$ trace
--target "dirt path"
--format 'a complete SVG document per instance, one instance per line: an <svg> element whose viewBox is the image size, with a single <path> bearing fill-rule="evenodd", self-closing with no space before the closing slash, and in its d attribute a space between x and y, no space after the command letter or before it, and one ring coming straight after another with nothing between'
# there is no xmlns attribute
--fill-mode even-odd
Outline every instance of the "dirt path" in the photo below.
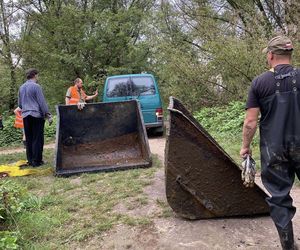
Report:
<svg viewBox="0 0 300 250"><path fill-rule="evenodd" d="M139 227L132 227L120 225L115 228L101 239L101 249L139 249L152 250L156 249L177 250L183 250L187 249L191 250L232 249L255 249L259 250L280 249L276 230L270 217L262 217L239 219L220 219L208 220L188 221L178 217L173 213L168 217L161 217L157 216L158 211L162 209L157 206L157 200L167 203L165 195L164 182L164 169L159 169L155 175L154 183L143 191L148 195L149 203L143 208L139 208L134 211L128 211L131 215L135 214L139 216L143 215L153 217L153 222L151 226ZM165 138L153 138L149 140L151 152L158 155L159 159L163 162L164 154ZM294 219L296 240L299 245L300 239L300 215L299 211ZM300 188L294 188L292 194L296 206L300 208ZM91 240L91 244L85 249L99 249L99 245L94 245Z"/></svg>

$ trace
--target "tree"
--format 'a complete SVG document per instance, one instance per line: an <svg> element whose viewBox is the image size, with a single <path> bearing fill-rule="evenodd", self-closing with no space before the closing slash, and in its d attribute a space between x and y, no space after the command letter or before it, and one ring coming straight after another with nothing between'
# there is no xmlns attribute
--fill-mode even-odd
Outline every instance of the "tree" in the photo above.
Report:
<svg viewBox="0 0 300 250"><path fill-rule="evenodd" d="M33 28L25 36L26 42L23 47L23 65L27 67L35 66L43 73L42 81L51 104L62 102L66 89L75 77L80 77L93 84L84 85L91 91L98 87L101 80L101 87L104 79L108 74L125 73L134 73L143 71L147 64L148 48L142 38L145 22L154 0L138 1L100 1L96 0L66 1L49 1L43 0L39 1L31 0L31 13L28 17L28 22L33 24Z"/></svg>
<svg viewBox="0 0 300 250"><path fill-rule="evenodd" d="M299 10L299 5L296 1L228 0L213 1L209 0L176 0L171 2L162 0L153 28L152 37L149 42L155 44L151 51L151 61L161 80L163 92L175 95L186 103L190 109L197 109L202 105L212 105L237 100L244 100L249 86L254 77L267 69L264 55L260 52L269 39L274 35L280 33L292 36L297 41L297 31L294 35L295 28L290 28L297 22L299 15L288 11L293 6L294 11Z"/></svg>
<svg viewBox="0 0 300 250"><path fill-rule="evenodd" d="M2 61L8 69L10 76L10 81L8 87L8 96L6 97L8 108L12 110L16 106L17 94L17 73L16 73L21 57L17 52L16 42L18 38L17 30L20 28L19 25L22 26L22 16L16 3L12 0L8 1L0 0L0 56L2 57Z"/></svg>

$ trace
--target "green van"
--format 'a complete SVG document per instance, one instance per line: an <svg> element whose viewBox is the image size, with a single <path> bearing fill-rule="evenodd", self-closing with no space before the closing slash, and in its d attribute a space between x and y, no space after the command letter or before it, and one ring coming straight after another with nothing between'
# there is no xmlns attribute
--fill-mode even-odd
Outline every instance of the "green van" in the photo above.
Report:
<svg viewBox="0 0 300 250"><path fill-rule="evenodd" d="M159 91L156 80L152 74L130 74L126 75L119 75L111 76L107 78L105 83L103 95L103 102L114 102L137 99L140 104L145 126L147 130L150 129L156 134L163 135L163 114L162 103Z"/></svg>

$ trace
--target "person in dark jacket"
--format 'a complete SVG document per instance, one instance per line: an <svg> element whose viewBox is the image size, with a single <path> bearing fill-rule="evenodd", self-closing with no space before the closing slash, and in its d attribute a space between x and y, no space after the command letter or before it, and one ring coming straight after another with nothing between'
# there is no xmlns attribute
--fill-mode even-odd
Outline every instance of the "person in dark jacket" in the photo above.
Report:
<svg viewBox="0 0 300 250"><path fill-rule="evenodd" d="M292 40L285 36L276 36L270 40L267 47L263 50L266 54L268 63L270 70L260 75L253 80L249 93L246 108L246 115L243 127L243 141L239 156L244 157L251 154L251 150L250 145L257 127L259 114L261 115L259 124L260 130L261 174L262 182L272 197L267 197L267 203L269 204L271 217L274 222L277 229L282 247L285 250L298 249L294 242L292 219L296 211L290 193L296 175L300 179L300 70L295 68L291 64L291 60L293 48Z"/></svg>
<svg viewBox="0 0 300 250"><path fill-rule="evenodd" d="M0 130L2 130L4 128L2 119L2 115L0 115Z"/></svg>
<svg viewBox="0 0 300 250"><path fill-rule="evenodd" d="M26 73L27 81L20 87L19 92L18 105L22 111L22 116L24 125L24 129L26 137L26 152L28 164L35 167L39 166L43 164L43 159L44 131L44 127L45 119L48 119L51 123L51 116L41 87L38 83L38 71L35 69L29 69Z"/></svg>

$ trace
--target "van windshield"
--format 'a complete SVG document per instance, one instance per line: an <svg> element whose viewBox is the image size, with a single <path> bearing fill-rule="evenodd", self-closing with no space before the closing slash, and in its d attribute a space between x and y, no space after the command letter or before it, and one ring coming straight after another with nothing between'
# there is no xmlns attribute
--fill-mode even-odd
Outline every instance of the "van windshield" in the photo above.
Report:
<svg viewBox="0 0 300 250"><path fill-rule="evenodd" d="M132 96L153 95L156 93L154 83L151 77L146 77L140 76L142 77L133 77L113 78L108 80L107 88L107 92L106 93L108 97L117 97Z"/></svg>

